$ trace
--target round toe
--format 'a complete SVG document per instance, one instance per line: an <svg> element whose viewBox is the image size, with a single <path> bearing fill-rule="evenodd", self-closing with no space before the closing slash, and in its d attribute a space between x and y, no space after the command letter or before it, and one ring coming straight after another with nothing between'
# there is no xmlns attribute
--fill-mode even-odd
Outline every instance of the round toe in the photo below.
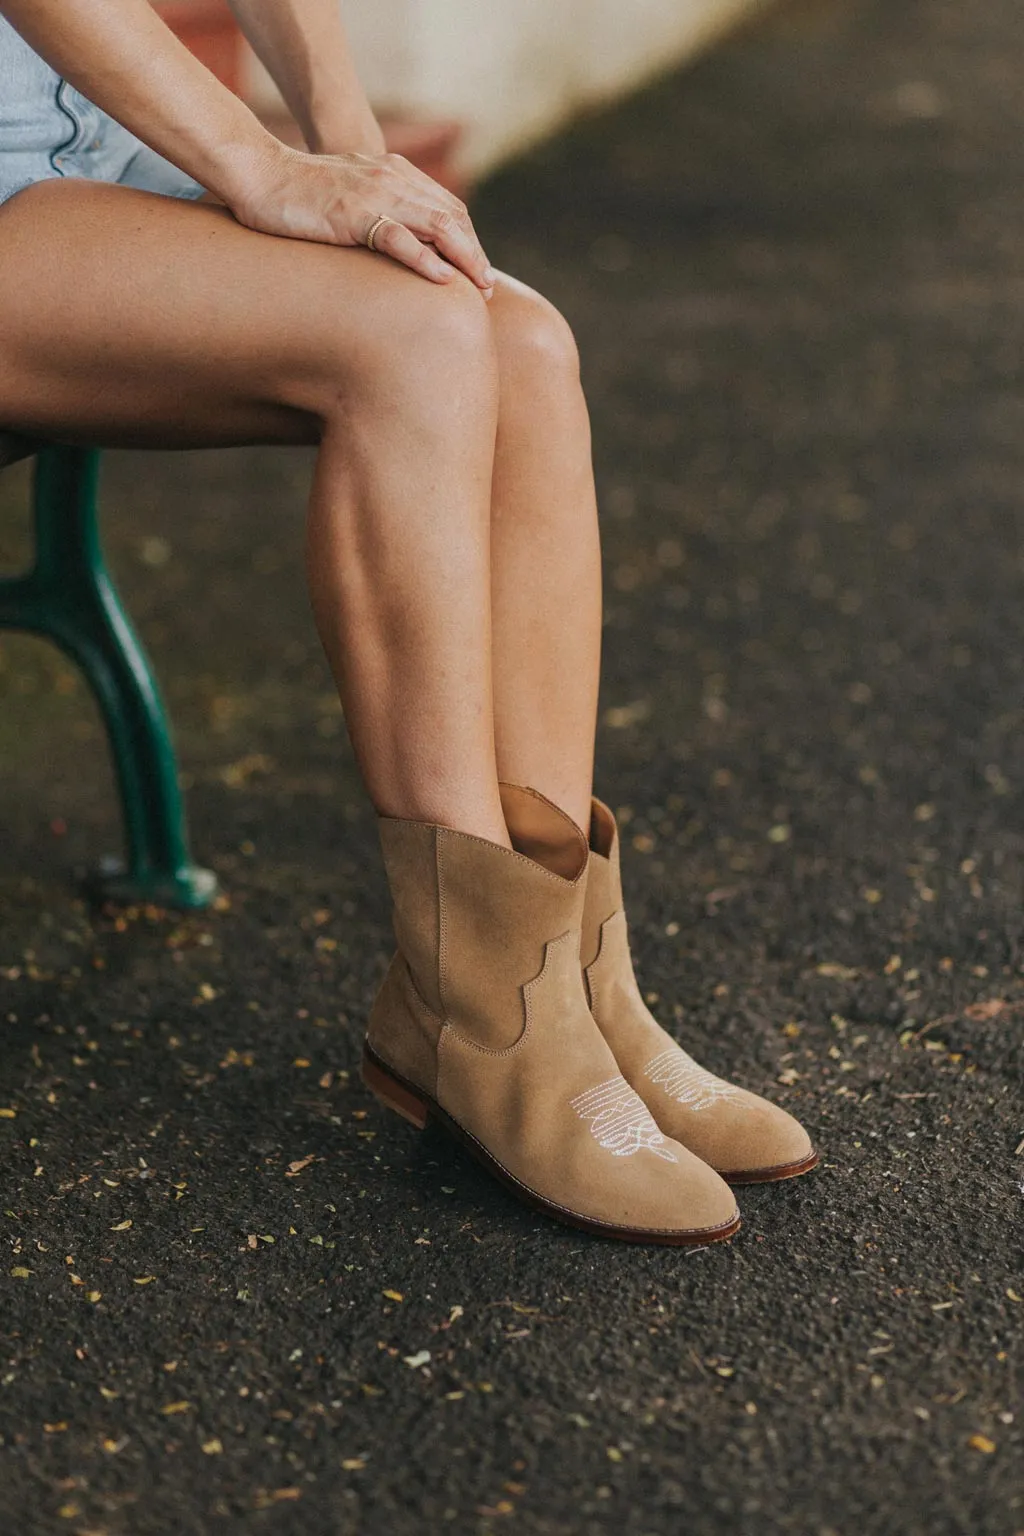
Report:
<svg viewBox="0 0 1024 1536"><path fill-rule="evenodd" d="M609 1234L636 1241L677 1245L700 1244L721 1240L732 1235L740 1226L740 1214L733 1191L723 1177L683 1146L665 1138L657 1157L623 1159L610 1178L606 1177L577 1208L579 1213L597 1220Z"/></svg>
<svg viewBox="0 0 1024 1536"><path fill-rule="evenodd" d="M674 1178L665 1180L662 1194L660 1219L664 1224L675 1228L683 1241L714 1241L731 1235L739 1226L740 1214L733 1191L721 1174L680 1144L669 1144L677 1160Z"/></svg>
<svg viewBox="0 0 1024 1536"><path fill-rule="evenodd" d="M723 1177L731 1183L771 1182L797 1176L812 1169L818 1161L818 1155L807 1132L797 1119L778 1106L759 1099L757 1105L756 1123L744 1137L737 1137L724 1160L715 1163Z"/></svg>
<svg viewBox="0 0 1024 1536"><path fill-rule="evenodd" d="M669 1120L658 1107L663 1129L731 1184L775 1181L809 1171L818 1159L806 1130L791 1114L766 1099L742 1089L731 1087L729 1097L704 1108L681 1110Z"/></svg>

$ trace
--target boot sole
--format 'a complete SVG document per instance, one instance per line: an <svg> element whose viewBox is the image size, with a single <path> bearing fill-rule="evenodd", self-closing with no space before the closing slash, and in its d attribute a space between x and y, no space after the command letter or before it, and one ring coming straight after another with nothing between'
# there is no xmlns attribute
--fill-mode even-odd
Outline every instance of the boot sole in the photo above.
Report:
<svg viewBox="0 0 1024 1536"><path fill-rule="evenodd" d="M807 1157L799 1161L767 1168L733 1172L720 1170L720 1176L732 1185L743 1185L776 1182L797 1177L812 1171L820 1163L820 1154L813 1150Z"/></svg>
<svg viewBox="0 0 1024 1536"><path fill-rule="evenodd" d="M365 1045L361 1069L362 1081L381 1103L421 1130L432 1120L461 1145L520 1201L562 1223L598 1236L629 1242L671 1246L705 1245L729 1239L741 1227L738 1213L730 1222L714 1227L681 1231L624 1227L583 1216L548 1199L524 1184L495 1158L477 1138L463 1128L431 1098L406 1080Z"/></svg>

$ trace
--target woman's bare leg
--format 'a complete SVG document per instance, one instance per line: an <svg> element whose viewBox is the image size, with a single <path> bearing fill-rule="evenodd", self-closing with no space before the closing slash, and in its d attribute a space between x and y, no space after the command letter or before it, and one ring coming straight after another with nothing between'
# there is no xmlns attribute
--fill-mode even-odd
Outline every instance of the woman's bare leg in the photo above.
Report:
<svg viewBox="0 0 1024 1536"><path fill-rule="evenodd" d="M546 300L513 279L500 277L488 309L498 350L500 402L492 497L492 547L494 682L498 773L501 779L541 789L585 830L589 825L601 634L601 571L588 415L580 384L577 351L567 323Z"/></svg>
<svg viewBox="0 0 1024 1536"><path fill-rule="evenodd" d="M409 379L406 401L393 386L348 397L325 423L308 519L307 567L310 591L319 632L340 689L357 756L378 811L508 840L497 794L491 679L489 505L497 394L490 333L466 284L470 347L460 345L424 392L422 375Z"/></svg>
<svg viewBox="0 0 1024 1536"><path fill-rule="evenodd" d="M497 790L491 681L489 508L497 403L497 379L491 326L483 298L463 279L441 288L371 253L263 236L242 228L223 210L91 183L67 181L31 187L0 209L0 423L66 440L124 445L193 446L262 441L321 443L309 523L309 569L318 624L344 700L351 738L374 805L383 813L433 821L507 843Z"/></svg>

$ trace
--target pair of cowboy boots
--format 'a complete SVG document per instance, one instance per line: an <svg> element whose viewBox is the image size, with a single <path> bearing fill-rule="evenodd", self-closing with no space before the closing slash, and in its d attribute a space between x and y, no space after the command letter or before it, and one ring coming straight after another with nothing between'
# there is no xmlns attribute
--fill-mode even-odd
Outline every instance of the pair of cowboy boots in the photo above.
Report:
<svg viewBox="0 0 1024 1536"><path fill-rule="evenodd" d="M445 827L383 817L380 828L398 948L371 1012L363 1063L364 1082L380 1099L420 1128L431 1118L449 1131L522 1200L564 1222L611 1238L665 1244L705 1243L730 1237L740 1224L731 1184L786 1178L809 1170L818 1161L805 1130L784 1110L707 1072L678 1047L647 1010L634 978L621 895L618 841L613 813L595 800L589 841L571 819L536 791L503 784L500 791L512 849Z"/></svg>

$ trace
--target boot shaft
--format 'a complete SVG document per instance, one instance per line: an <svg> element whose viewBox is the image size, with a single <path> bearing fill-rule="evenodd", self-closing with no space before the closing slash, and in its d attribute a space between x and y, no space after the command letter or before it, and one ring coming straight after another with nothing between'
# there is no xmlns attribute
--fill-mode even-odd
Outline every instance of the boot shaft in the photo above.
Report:
<svg viewBox="0 0 1024 1536"><path fill-rule="evenodd" d="M461 1032L488 1049L505 1049L519 1038L526 1022L523 989L543 968L547 943L570 933L577 945L583 910L588 852L583 835L569 818L536 792L503 785L500 790L513 849L443 827L383 817L380 836L394 903L394 923L398 946L424 1003L439 1019L456 1023Z"/></svg>
<svg viewBox="0 0 1024 1536"><path fill-rule="evenodd" d="M620 867L619 839L615 818L608 805L593 798L590 834L590 854L585 902L582 920L581 961L584 971L596 960L601 944L601 930L604 923L623 907Z"/></svg>

